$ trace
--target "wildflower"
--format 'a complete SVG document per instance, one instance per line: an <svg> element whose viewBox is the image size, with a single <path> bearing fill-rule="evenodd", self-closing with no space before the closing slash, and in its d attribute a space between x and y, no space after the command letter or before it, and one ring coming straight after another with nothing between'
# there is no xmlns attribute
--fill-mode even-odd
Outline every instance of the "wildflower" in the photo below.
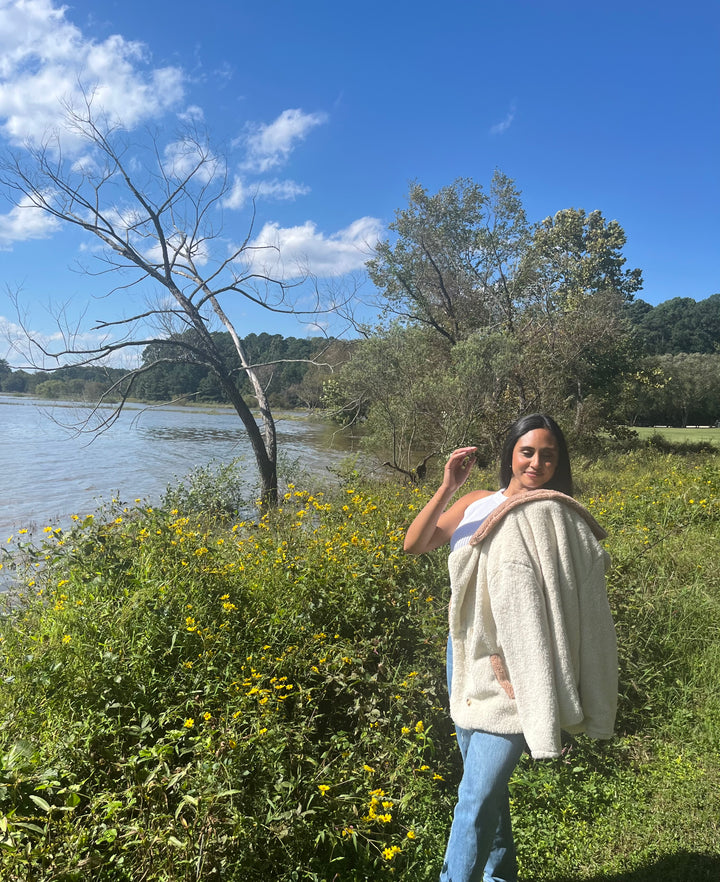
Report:
<svg viewBox="0 0 720 882"><path fill-rule="evenodd" d="M195 722L193 718L187 718L184 723L184 727L190 729L194 727Z"/></svg>
<svg viewBox="0 0 720 882"><path fill-rule="evenodd" d="M372 773L376 770L367 764L364 764L363 768L365 772Z"/></svg>
<svg viewBox="0 0 720 882"><path fill-rule="evenodd" d="M410 733L410 729L408 727L404 726L403 726L401 730L401 731L403 735L407 735Z"/></svg>
<svg viewBox="0 0 720 882"><path fill-rule="evenodd" d="M394 845L383 850L383 855L386 861L390 861L396 856L394 855L401 853L400 847Z"/></svg>
<svg viewBox="0 0 720 882"><path fill-rule="evenodd" d="M70 643L72 639L71 635L65 634L62 639L63 644L68 644Z"/></svg>
<svg viewBox="0 0 720 882"><path fill-rule="evenodd" d="M408 839L412 839L411 840L416 838L416 834L413 830L409 830L406 835Z"/></svg>
<svg viewBox="0 0 720 882"><path fill-rule="evenodd" d="M330 790L330 786L325 784L320 784L319 786L318 784L318 789L323 797Z"/></svg>
<svg viewBox="0 0 720 882"><path fill-rule="evenodd" d="M212 714L209 712L205 712L203 716L203 717L206 722L210 720L212 718Z"/></svg>
<svg viewBox="0 0 720 882"><path fill-rule="evenodd" d="M415 728L416 733L421 734L424 732L424 725L422 721L421 720L416 723Z"/></svg>

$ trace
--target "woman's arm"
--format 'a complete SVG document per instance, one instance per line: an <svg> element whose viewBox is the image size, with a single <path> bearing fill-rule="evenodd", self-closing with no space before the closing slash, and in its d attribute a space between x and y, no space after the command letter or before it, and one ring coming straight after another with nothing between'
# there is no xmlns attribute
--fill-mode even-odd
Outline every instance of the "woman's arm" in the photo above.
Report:
<svg viewBox="0 0 720 882"><path fill-rule="evenodd" d="M477 491L464 495L449 508L445 510L452 497L467 479L475 461L475 446L456 449L449 458L445 466L443 480L437 491L416 517L408 528L404 543L404 550L408 553L416 555L431 551L449 542L451 535L460 523L469 504L484 496L489 495L489 491Z"/></svg>

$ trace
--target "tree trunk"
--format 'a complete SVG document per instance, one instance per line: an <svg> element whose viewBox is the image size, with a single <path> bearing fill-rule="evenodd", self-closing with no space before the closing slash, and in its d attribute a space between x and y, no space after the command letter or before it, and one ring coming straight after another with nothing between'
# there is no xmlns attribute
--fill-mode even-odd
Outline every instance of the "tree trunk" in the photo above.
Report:
<svg viewBox="0 0 720 882"><path fill-rule="evenodd" d="M219 375L220 380L229 399L239 416L247 432L252 446L261 480L261 495L263 506L270 507L276 506L278 501L278 489L276 456L271 457L267 449L263 435L250 409L230 377Z"/></svg>

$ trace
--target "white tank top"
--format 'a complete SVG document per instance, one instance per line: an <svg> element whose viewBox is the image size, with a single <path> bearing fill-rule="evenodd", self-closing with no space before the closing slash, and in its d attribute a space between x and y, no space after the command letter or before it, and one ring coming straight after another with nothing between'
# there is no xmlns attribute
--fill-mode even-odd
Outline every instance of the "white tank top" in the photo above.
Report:
<svg viewBox="0 0 720 882"><path fill-rule="evenodd" d="M460 523L452 535L450 541L450 551L468 544L470 539L484 520L488 517L491 512L507 499L502 489L493 494L480 498L468 506Z"/></svg>

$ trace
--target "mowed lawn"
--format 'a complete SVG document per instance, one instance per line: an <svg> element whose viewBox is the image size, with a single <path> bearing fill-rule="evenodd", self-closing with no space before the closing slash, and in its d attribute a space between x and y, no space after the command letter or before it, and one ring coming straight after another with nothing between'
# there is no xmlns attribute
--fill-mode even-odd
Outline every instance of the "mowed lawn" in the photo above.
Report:
<svg viewBox="0 0 720 882"><path fill-rule="evenodd" d="M699 442L710 442L720 447L720 428L710 427L633 427L641 439L646 439L656 434L660 434L672 443Z"/></svg>

